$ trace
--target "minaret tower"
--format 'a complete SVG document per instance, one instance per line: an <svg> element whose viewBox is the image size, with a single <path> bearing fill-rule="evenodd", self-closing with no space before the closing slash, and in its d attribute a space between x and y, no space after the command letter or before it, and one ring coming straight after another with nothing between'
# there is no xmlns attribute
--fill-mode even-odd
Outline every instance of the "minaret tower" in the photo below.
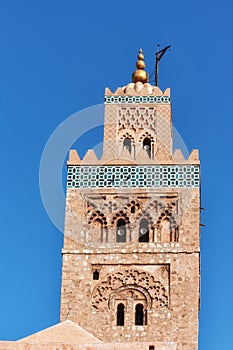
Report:
<svg viewBox="0 0 233 350"><path fill-rule="evenodd" d="M156 86L149 84L142 50L140 50L131 83L112 92L106 87L105 96L104 146L102 158L98 160L93 150L88 150L84 158L80 159L76 150L71 150L68 162L68 171L62 279L61 306L61 321L69 319L75 322L105 343L128 343L128 350L131 342L151 342L151 349L198 350L199 272L199 249L200 203L198 150L193 150L186 160L181 151L172 149L172 119L169 87L163 92Z"/></svg>

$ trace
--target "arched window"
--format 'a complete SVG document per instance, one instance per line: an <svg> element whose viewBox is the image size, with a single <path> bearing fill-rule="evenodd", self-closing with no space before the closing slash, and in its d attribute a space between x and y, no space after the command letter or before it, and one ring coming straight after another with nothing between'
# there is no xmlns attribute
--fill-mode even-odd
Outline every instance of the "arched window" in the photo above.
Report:
<svg viewBox="0 0 233 350"><path fill-rule="evenodd" d="M135 325L143 325L143 317L144 313L143 309L144 309L143 305L139 303L139 304L136 305L135 310Z"/></svg>
<svg viewBox="0 0 233 350"><path fill-rule="evenodd" d="M145 138L143 141L143 149L145 149L150 157L151 157L151 140L149 138Z"/></svg>
<svg viewBox="0 0 233 350"><path fill-rule="evenodd" d="M126 149L131 153L131 139L129 138L125 138L123 142L123 148Z"/></svg>
<svg viewBox="0 0 233 350"><path fill-rule="evenodd" d="M116 242L126 242L126 223L124 219L120 218L117 222L116 229Z"/></svg>
<svg viewBox="0 0 233 350"><path fill-rule="evenodd" d="M124 310L125 308L124 304L120 303L119 305L118 303L117 310L117 326L124 326Z"/></svg>
<svg viewBox="0 0 233 350"><path fill-rule="evenodd" d="M142 219L139 226L139 242L149 242L149 229L148 225L149 225L147 220L146 219Z"/></svg>

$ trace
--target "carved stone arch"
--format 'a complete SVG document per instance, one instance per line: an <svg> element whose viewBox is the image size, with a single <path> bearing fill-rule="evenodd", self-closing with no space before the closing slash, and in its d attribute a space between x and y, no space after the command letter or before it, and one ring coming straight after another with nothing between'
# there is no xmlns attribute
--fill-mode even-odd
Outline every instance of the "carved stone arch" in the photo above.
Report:
<svg viewBox="0 0 233 350"><path fill-rule="evenodd" d="M150 159L151 157L151 160L154 156L155 152L155 138L148 132L142 132L144 133L140 135L139 140L140 147L146 151Z"/></svg>
<svg viewBox="0 0 233 350"><path fill-rule="evenodd" d="M144 296L146 303L146 308L147 308L151 309L152 305L152 298L151 296L146 289L142 287L137 285L132 284L130 285L122 286L114 290L110 293L109 298L108 305L109 309L113 309L114 307L114 300L117 295L123 291L130 291L134 290L139 292Z"/></svg>
<svg viewBox="0 0 233 350"><path fill-rule="evenodd" d="M127 213L123 211L118 211L120 212L115 213L111 220L111 225L114 226L115 226L117 221L120 219L121 219L125 220L126 224L130 224L130 220L128 216L128 213Z"/></svg>
<svg viewBox="0 0 233 350"><path fill-rule="evenodd" d="M166 242L177 242L178 240L178 230L179 228L176 220L175 215L170 208L165 208L161 213L155 225L154 226L157 230L157 241Z"/></svg>
<svg viewBox="0 0 233 350"><path fill-rule="evenodd" d="M131 135L134 133L130 132L125 132L125 129L123 134L122 132L122 135L120 137L121 140L125 140L123 139L128 138L132 140L133 142L135 139L135 137Z"/></svg>
<svg viewBox="0 0 233 350"><path fill-rule="evenodd" d="M129 129L131 130L125 131L127 130L122 130L119 132L120 144L119 150L120 148L120 155L122 151L127 150L134 158L135 154L135 130Z"/></svg>
<svg viewBox="0 0 233 350"><path fill-rule="evenodd" d="M95 309L99 310L108 309L109 305L110 296L114 291L121 290L118 288L126 287L131 288L129 287L139 288L139 290L143 291L146 296L148 293L154 305L161 307L168 307L168 292L161 282L155 279L153 275L146 271L141 270L131 269L130 268L123 271L121 270L114 273L106 275L96 286L93 291L92 296L92 305Z"/></svg>
<svg viewBox="0 0 233 350"><path fill-rule="evenodd" d="M152 226L154 223L154 221L152 217L146 210L142 210L136 217L136 221L138 222L142 220L140 219L144 219L143 218L147 220L150 226Z"/></svg>
<svg viewBox="0 0 233 350"><path fill-rule="evenodd" d="M98 220L102 221L103 225L103 227L107 227L107 219L105 215L98 210L94 210L96 211L93 211L89 213L89 217L88 224L91 224L98 219Z"/></svg>
<svg viewBox="0 0 233 350"><path fill-rule="evenodd" d="M100 242L100 243L109 241L108 240L108 236L107 219L105 215L98 210L94 210L96 211L91 212L89 218L88 223L91 233L91 238L93 242Z"/></svg>
<svg viewBox="0 0 233 350"><path fill-rule="evenodd" d="M153 240L154 232L153 234L154 230L153 223L154 225L154 220L150 214L145 210L143 210L139 212L135 219L136 224L135 227L137 234L138 235L134 235L134 239L137 241L142 242L152 242Z"/></svg>
<svg viewBox="0 0 233 350"><path fill-rule="evenodd" d="M126 205L125 208L129 214L133 214L137 213L137 212L140 208L141 206L139 202L135 200L131 200L131 202Z"/></svg>
<svg viewBox="0 0 233 350"><path fill-rule="evenodd" d="M138 140L141 144L145 138L146 138L150 139L152 143L155 143L155 140L153 136L148 132L143 131L142 134L141 132Z"/></svg>
<svg viewBox="0 0 233 350"><path fill-rule="evenodd" d="M114 214L114 215L111 220L111 225L114 230L115 228L115 240L117 243L121 243L131 241L131 240L130 220L127 212L121 210Z"/></svg>

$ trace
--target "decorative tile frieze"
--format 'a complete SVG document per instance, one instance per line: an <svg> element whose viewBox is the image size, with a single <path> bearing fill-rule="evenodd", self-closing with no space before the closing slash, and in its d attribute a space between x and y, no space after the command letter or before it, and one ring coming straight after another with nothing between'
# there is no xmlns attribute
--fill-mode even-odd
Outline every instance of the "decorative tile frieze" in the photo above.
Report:
<svg viewBox="0 0 233 350"><path fill-rule="evenodd" d="M127 96L129 95L123 96L116 96L106 95L105 98L105 104L116 104L123 103L121 104L128 103L158 103L169 104L170 102L170 96L150 96L152 95L146 96Z"/></svg>
<svg viewBox="0 0 233 350"><path fill-rule="evenodd" d="M67 187L70 188L195 188L199 187L199 165L171 165L167 166L163 165L141 166L128 166L68 166Z"/></svg>

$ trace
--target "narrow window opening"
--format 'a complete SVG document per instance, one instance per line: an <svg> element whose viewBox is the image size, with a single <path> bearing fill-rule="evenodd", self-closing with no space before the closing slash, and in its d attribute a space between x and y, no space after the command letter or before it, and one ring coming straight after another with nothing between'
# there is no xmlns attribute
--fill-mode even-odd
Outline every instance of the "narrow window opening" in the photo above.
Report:
<svg viewBox="0 0 233 350"><path fill-rule="evenodd" d="M122 304L118 304L117 309L117 326L124 326L124 311L125 307L124 304L120 303Z"/></svg>
<svg viewBox="0 0 233 350"><path fill-rule="evenodd" d="M144 313L143 309L143 305L141 304L137 304L135 308L135 325L143 325L143 313Z"/></svg>
<svg viewBox="0 0 233 350"><path fill-rule="evenodd" d="M99 271L97 270L96 269L93 273L93 280L99 280Z"/></svg>
<svg viewBox="0 0 233 350"><path fill-rule="evenodd" d="M116 242L126 242L126 224L125 220L121 219L120 218L117 222L116 233Z"/></svg>
<svg viewBox="0 0 233 350"><path fill-rule="evenodd" d="M149 345L149 350L155 350L155 349L154 345Z"/></svg>
<svg viewBox="0 0 233 350"><path fill-rule="evenodd" d="M135 213L135 206L132 206L131 209L131 213Z"/></svg>
<svg viewBox="0 0 233 350"><path fill-rule="evenodd" d="M149 242L149 224L147 220L146 219L142 219L139 226L139 242Z"/></svg>
<svg viewBox="0 0 233 350"><path fill-rule="evenodd" d="M131 139L127 138L125 138L123 142L123 148L126 149L131 153Z"/></svg>
<svg viewBox="0 0 233 350"><path fill-rule="evenodd" d="M150 157L151 155L151 140L149 138L145 138L143 141L143 149L145 149Z"/></svg>

